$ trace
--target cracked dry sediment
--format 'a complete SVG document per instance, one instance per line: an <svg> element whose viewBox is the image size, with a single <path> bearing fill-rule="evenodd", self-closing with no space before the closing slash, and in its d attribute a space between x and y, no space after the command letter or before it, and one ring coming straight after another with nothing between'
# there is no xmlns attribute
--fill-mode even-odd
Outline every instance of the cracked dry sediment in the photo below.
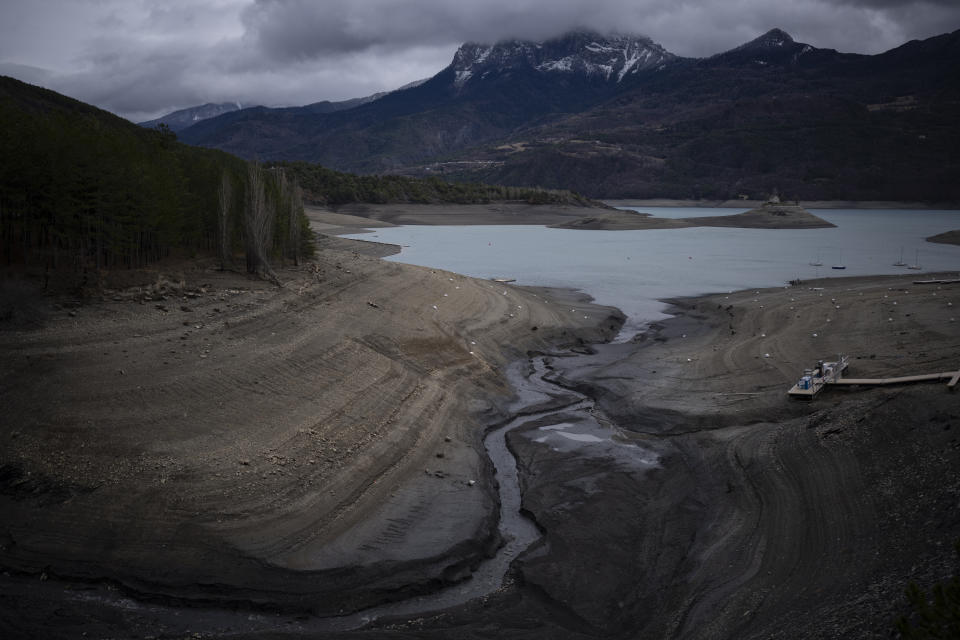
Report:
<svg viewBox="0 0 960 640"><path fill-rule="evenodd" d="M603 339L620 327L619 312L591 304L580 294L560 292L549 302L544 293L472 279L448 272L385 262L348 248L360 246L332 238L315 263L282 271L283 290L233 273L182 265L159 285L110 290L100 298L52 310L41 327L7 326L0 333L3 426L0 465L3 569L21 574L114 584L138 597L335 614L429 590L462 578L497 545L497 497L482 445L484 423L501 414L510 392L499 369L528 349Z"/></svg>

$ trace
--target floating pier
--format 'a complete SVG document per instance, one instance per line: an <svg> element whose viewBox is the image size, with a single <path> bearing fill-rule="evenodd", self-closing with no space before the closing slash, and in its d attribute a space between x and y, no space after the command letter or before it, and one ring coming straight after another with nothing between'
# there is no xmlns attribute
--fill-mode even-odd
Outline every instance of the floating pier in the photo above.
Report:
<svg viewBox="0 0 960 640"><path fill-rule="evenodd" d="M848 366L848 357L840 354L836 362L818 361L817 366L812 369L805 370L803 375L800 379L787 393L791 396L804 399L811 399L819 393L828 384L832 384L843 375Z"/></svg>
<svg viewBox="0 0 960 640"><path fill-rule="evenodd" d="M836 362L819 361L815 368L806 370L801 378L788 392L789 396L804 399L812 399L828 385L851 386L882 386L920 382L947 380L947 387L952 391L960 381L960 370L945 372L873 379L863 378L845 378L844 375L848 367L848 357L841 354Z"/></svg>

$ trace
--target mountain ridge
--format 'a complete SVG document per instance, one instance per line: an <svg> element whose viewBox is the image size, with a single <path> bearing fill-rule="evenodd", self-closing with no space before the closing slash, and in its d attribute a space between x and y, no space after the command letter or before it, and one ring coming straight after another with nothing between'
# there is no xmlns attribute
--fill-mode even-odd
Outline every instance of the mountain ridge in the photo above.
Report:
<svg viewBox="0 0 960 640"><path fill-rule="evenodd" d="M175 110L158 118L136 123L140 126L147 128L153 128L162 124L166 125L173 131L180 131L200 121L244 108L240 102L226 102L222 103L206 103L202 105Z"/></svg>
<svg viewBox="0 0 960 640"><path fill-rule="evenodd" d="M843 53L798 42L781 29L773 29L747 43L711 57L696 59L675 56L644 36L603 36L581 31L545 42L511 41L490 45L467 43L460 48L448 66L418 86L394 92L374 102L331 114L312 114L303 108L241 112L213 118L182 131L184 141L266 160L302 160L357 173L396 173L574 190L593 197L736 197L744 193L760 198L779 186L808 199L960 200L942 173L957 164L946 147L958 137L949 115L955 106L960 65L960 32L916 42L873 56ZM908 157L912 163L906 173L897 168L897 157ZM905 176L918 178L911 187ZM641 65L639 51L648 52Z"/></svg>
<svg viewBox="0 0 960 640"><path fill-rule="evenodd" d="M605 35L585 30L578 30L543 42L513 40L494 44L466 43L457 50L451 64L456 75L455 84L460 87L472 78L493 71L524 66L543 73L562 73L601 77L608 82L615 76L618 84L626 76L680 59L647 37L615 34Z"/></svg>

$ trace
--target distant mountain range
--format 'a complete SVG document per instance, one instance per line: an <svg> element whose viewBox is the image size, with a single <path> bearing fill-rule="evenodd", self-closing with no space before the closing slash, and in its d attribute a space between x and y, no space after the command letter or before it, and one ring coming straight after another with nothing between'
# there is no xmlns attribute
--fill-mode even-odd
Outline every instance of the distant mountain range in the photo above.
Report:
<svg viewBox="0 0 960 640"><path fill-rule="evenodd" d="M238 102L209 103L172 112L155 119L138 123L141 127L154 128L163 123L173 131L178 132L205 120L244 109L251 109L259 112L274 111L282 111L287 108L271 109L262 106L250 107L244 107ZM334 102L328 101L323 101L300 107L294 107L295 110L317 114L323 114L350 109L368 103L388 94L390 92L380 92L369 96ZM406 86L415 86L419 83L412 83Z"/></svg>
<svg viewBox="0 0 960 640"><path fill-rule="evenodd" d="M782 30L774 29L750 42L707 59L691 59L674 55L648 38L577 31L544 42L512 41L490 45L471 43L461 46L448 67L422 83L355 104L329 103L284 109L248 108L204 119L180 131L180 140L264 160L303 160L357 173L396 173L549 188L571 188L593 197L732 198L742 194L761 198L776 189L790 198L960 201L960 125L960 31L910 43L876 56L849 54L798 43ZM317 108L325 104L345 105L339 109Z"/></svg>
<svg viewBox="0 0 960 640"><path fill-rule="evenodd" d="M154 128L163 123L176 133L191 126L200 121L242 109L243 107L240 102L229 103L209 103L199 106L178 110L152 120L138 123L141 127Z"/></svg>

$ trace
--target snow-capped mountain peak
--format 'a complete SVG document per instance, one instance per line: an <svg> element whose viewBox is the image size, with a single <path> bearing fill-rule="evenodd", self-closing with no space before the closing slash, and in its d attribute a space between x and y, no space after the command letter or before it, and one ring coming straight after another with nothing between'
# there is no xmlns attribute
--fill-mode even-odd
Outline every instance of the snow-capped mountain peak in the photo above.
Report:
<svg viewBox="0 0 960 640"><path fill-rule="evenodd" d="M481 78L493 71L502 71L518 68L530 69L543 73L574 74L596 77L608 82L620 83L628 76L644 70L657 68L678 58L648 38L639 36L611 35L604 36L593 32L579 31L540 43L528 41L508 41L490 45L471 43L461 46L455 55L452 65L457 88L462 87L472 79Z"/></svg>

